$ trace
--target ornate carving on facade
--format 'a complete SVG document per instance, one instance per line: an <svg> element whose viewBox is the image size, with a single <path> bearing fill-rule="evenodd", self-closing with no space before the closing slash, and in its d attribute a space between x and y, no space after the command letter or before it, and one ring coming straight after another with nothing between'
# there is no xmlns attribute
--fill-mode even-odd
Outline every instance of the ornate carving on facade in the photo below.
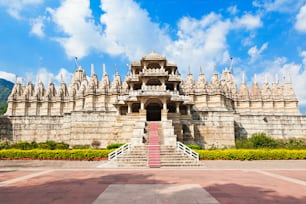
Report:
<svg viewBox="0 0 306 204"><path fill-rule="evenodd" d="M263 85L263 87L261 91L262 98L263 100L267 100L272 99L272 95L271 90L269 84L270 83L265 82Z"/></svg>
<svg viewBox="0 0 306 204"><path fill-rule="evenodd" d="M251 88L250 95L250 99L253 100L260 100L262 99L261 92L259 85L255 79L254 81Z"/></svg>
<svg viewBox="0 0 306 204"><path fill-rule="evenodd" d="M183 84L183 89L184 93L189 94L193 93L194 89L195 82L192 74L190 73L188 73L186 79Z"/></svg>
<svg viewBox="0 0 306 204"><path fill-rule="evenodd" d="M176 108L181 104L189 104L206 103L206 109L215 106L221 108L219 104L225 104L224 108L230 110L243 111L247 110L252 111L260 111L261 108L272 113L276 111L286 111L286 106L290 107L287 111L298 113L297 98L290 82L286 82L282 85L277 82L272 83L272 90L267 82L263 83L261 88L255 77L250 90L244 80L244 75L238 92L235 81L231 72L226 68L219 79L218 72L214 72L209 83L201 69L196 81L192 73L188 72L185 80L182 80L175 63L168 63L164 57L154 53L152 53L142 58L140 62L133 62L130 68L130 72L125 76L125 80L121 82L121 77L116 70L113 81L110 81L104 65L102 79L99 81L92 64L91 71L91 77L87 78L83 67L78 67L74 73L69 87L62 81L56 90L54 83L50 83L46 90L43 83L39 82L36 87L30 82L25 86L18 82L14 86L9 98L9 107L14 110L14 103L18 102L31 100L31 102L40 101L45 102L52 101L65 102L69 101L74 103L79 99L85 98L89 95L96 97L101 94L110 97L110 96L133 101L139 103L140 96L145 96L146 93L156 95L171 93L172 102L167 99L172 106L177 106L170 109ZM202 102L192 97L206 95L208 99L216 95L223 96L217 100L224 100L225 101ZM272 105L270 109L265 108L265 101L278 102L277 109L273 109ZM99 107L104 111L106 106L112 106L112 104L93 104L92 107ZM77 108L86 107L86 103L78 100L79 105ZM257 102L256 109L252 109L252 101L256 102L261 101L262 105ZM32 113L38 113L43 114L48 112L30 110L26 110ZM242 107L240 103L234 103L244 101L246 102ZM123 101L123 105L128 105L129 101ZM21 115L25 111L20 111ZM16 111L11 112L16 114ZM31 107L36 108L36 106Z"/></svg>
<svg viewBox="0 0 306 204"><path fill-rule="evenodd" d="M248 87L246 83L241 83L240 88L238 95L238 98L242 100L249 100L249 92Z"/></svg>
<svg viewBox="0 0 306 204"><path fill-rule="evenodd" d="M217 141L225 145L234 145L235 132L239 125L246 125L250 132L264 128L269 131L270 123L263 123L263 118L271 116L267 121L276 120L274 116L279 115L287 122L286 117L292 118L300 116L297 98L290 82L282 83L273 83L271 88L267 82L263 83L262 89L255 76L250 91L243 78L238 92L233 74L225 68L220 78L217 72L212 73L211 80L207 80L205 75L201 70L196 80L189 71L184 81L180 75L176 64L168 62L166 58L155 53L144 56L139 62L131 63L129 72L122 82L118 71L111 82L103 65L103 73L100 82L92 67L91 76L87 77L83 68L77 68L69 85L62 81L56 89L55 83L50 83L46 89L41 81L36 86L30 82L26 85L16 82L8 100L8 110L6 114L8 118L12 118L13 123L13 133L17 135L27 134L24 138L39 138L41 134L71 141L79 144L85 141L90 144L89 138L93 139L105 137L104 146L108 142L119 143L131 141L131 132L139 122L144 126L145 121L152 120L158 120L165 124L170 124L169 131L175 132L178 140L188 143L190 141L208 144L212 144ZM34 131L33 127L23 125L27 119L37 121L32 125L40 130ZM251 122L242 124L246 117L255 122L260 120L259 125L253 127ZM136 127L140 134L144 134L142 128ZM114 129L119 141L114 140ZM214 137L219 134L223 139ZM303 131L297 132L300 136ZM295 119L291 121L303 121ZM278 124L277 120L274 124Z"/></svg>
<svg viewBox="0 0 306 204"><path fill-rule="evenodd" d="M219 76L217 72L214 72L211 78L209 86L209 92L212 94L220 94L221 92L221 83L219 79Z"/></svg>
<svg viewBox="0 0 306 204"><path fill-rule="evenodd" d="M195 85L195 92L198 93L207 93L208 83L207 83L205 75L202 71L202 68L200 71L200 75L199 73L198 79Z"/></svg>
<svg viewBox="0 0 306 204"><path fill-rule="evenodd" d="M57 92L56 91L54 83L50 83L47 90L46 95L47 99L51 100L51 99L55 97Z"/></svg>

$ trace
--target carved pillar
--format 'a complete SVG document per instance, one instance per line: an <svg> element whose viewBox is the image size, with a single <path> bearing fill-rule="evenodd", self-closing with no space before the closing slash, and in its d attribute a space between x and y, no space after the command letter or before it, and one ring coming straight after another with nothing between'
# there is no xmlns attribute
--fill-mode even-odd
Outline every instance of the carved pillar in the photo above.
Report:
<svg viewBox="0 0 306 204"><path fill-rule="evenodd" d="M179 113L179 103L176 103L176 113Z"/></svg>
<svg viewBox="0 0 306 204"><path fill-rule="evenodd" d="M131 103L128 103L128 113L131 113Z"/></svg>
<svg viewBox="0 0 306 204"><path fill-rule="evenodd" d="M187 115L190 115L190 105L185 106L187 107Z"/></svg>
<svg viewBox="0 0 306 204"><path fill-rule="evenodd" d="M144 103L142 99L141 101L141 105L140 109L143 110L144 110Z"/></svg>

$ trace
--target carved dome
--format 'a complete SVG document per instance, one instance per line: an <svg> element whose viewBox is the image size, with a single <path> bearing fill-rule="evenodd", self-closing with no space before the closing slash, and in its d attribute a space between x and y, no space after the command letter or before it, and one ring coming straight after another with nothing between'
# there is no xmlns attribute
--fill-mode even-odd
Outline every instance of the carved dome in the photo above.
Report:
<svg viewBox="0 0 306 204"><path fill-rule="evenodd" d="M142 60L166 60L166 58L165 57L154 52L149 53L151 54L145 55L143 56Z"/></svg>

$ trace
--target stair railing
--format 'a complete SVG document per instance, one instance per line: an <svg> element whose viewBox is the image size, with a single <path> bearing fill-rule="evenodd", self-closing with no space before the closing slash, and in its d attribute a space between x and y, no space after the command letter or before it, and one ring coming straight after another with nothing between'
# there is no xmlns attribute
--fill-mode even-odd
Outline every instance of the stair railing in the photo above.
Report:
<svg viewBox="0 0 306 204"><path fill-rule="evenodd" d="M131 144L129 143L127 143L123 145L119 148L108 154L108 160L112 160L116 159L121 155L122 155L131 150Z"/></svg>
<svg viewBox="0 0 306 204"><path fill-rule="evenodd" d="M178 141L177 144L176 149L184 154L189 156L193 158L198 162L199 160L199 155L198 153L194 151L190 148L182 143Z"/></svg>

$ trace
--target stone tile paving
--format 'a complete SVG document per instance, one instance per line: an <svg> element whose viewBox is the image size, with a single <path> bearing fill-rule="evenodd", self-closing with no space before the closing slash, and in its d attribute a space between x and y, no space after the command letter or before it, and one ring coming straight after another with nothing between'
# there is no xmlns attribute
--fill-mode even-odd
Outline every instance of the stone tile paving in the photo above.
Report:
<svg viewBox="0 0 306 204"><path fill-rule="evenodd" d="M103 197L104 193L113 192L112 188L118 189L115 197L119 196L122 198L132 196L133 204L140 203L177 203L176 198L181 197L181 203L192 204L196 199L193 193L203 195L207 192L220 203L225 204L250 204L254 203L291 204L302 204L306 203L306 195L305 176L306 172L303 168L304 162L296 163L298 167L294 170L294 166L290 161L285 170L275 169L264 169L267 167L262 167L263 161L254 169L256 163L251 163L252 169L243 167L249 163L238 163L242 166L239 170L235 161L232 168L227 162L225 167L215 168L219 165L217 161L214 165L208 164L206 169L185 169L181 168L167 169L97 169L92 167L85 169L85 167L78 168L62 169L46 166L50 171L40 168L33 172L23 168L16 168L13 177L8 176L6 180L7 184L0 186L0 203L8 204L13 203L93 203L99 198ZM162 192L167 192L165 197L159 197L158 189ZM10 172L5 172L5 166L0 167L4 174L10 175ZM130 194L128 189L135 192L139 191L143 194ZM188 186L196 191L187 191ZM284 166L286 166L286 162L278 161ZM75 166L80 166L80 162ZM273 164L282 165L272 162ZM106 194L106 197L111 195ZM89 164L85 162L84 165ZM144 194L148 196L143 197Z"/></svg>

